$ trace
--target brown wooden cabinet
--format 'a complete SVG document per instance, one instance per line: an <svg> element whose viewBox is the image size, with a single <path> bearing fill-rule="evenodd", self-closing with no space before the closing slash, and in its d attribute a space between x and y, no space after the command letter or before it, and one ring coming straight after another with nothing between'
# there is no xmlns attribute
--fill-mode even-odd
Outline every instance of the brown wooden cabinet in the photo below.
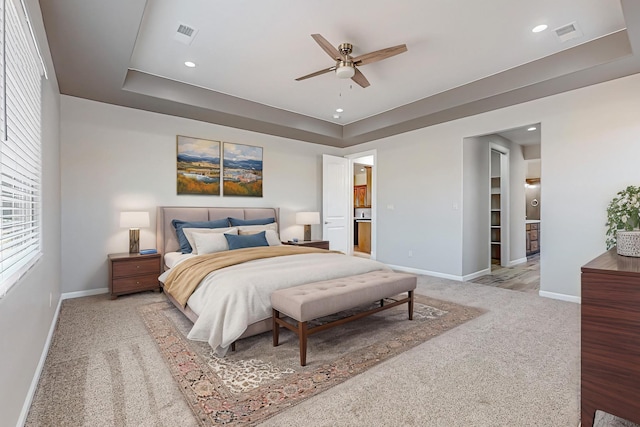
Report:
<svg viewBox="0 0 640 427"><path fill-rule="evenodd" d="M158 278L161 273L161 254L156 254L142 255L138 254L120 253L118 254L108 254L109 266L109 289L112 299L116 298L120 295L138 292L148 290L160 290Z"/></svg>
<svg viewBox="0 0 640 427"><path fill-rule="evenodd" d="M540 223L526 223L526 254L527 256L535 254L540 251L539 240L540 242Z"/></svg>
<svg viewBox="0 0 640 427"><path fill-rule="evenodd" d="M356 222L358 229L358 240L357 245L360 252L369 253L371 252L371 221L358 221Z"/></svg>
<svg viewBox="0 0 640 427"><path fill-rule="evenodd" d="M290 245L301 246L312 247L329 250L329 241L319 240L312 240L308 241L304 241L292 242L293 241L282 242L283 244Z"/></svg>
<svg viewBox="0 0 640 427"><path fill-rule="evenodd" d="M582 267L581 285L582 289L581 320L581 415L582 427L592 427L596 410L601 410L635 423L640 423L640 341L640 258L619 256L615 247Z"/></svg>
<svg viewBox="0 0 640 427"><path fill-rule="evenodd" d="M369 166L365 166L366 184L354 185L354 207L359 208L367 207L371 207L372 201L372 168ZM354 182L359 182L356 180L356 176L354 176ZM359 181L362 183L362 180Z"/></svg>
<svg viewBox="0 0 640 427"><path fill-rule="evenodd" d="M367 205L367 186L365 185L360 185L358 186L354 186L354 207L366 207Z"/></svg>

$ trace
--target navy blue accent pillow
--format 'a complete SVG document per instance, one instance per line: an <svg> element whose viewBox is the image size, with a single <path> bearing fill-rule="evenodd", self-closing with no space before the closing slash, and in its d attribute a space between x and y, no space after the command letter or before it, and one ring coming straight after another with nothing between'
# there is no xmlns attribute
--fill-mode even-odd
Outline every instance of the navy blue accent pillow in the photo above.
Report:
<svg viewBox="0 0 640 427"><path fill-rule="evenodd" d="M176 219L172 220L172 225L174 226L182 254L192 253L192 248L187 239L182 229L185 228L225 228L230 226L227 218L223 219L210 221L185 221Z"/></svg>
<svg viewBox="0 0 640 427"><path fill-rule="evenodd" d="M265 246L269 246L266 237L266 232L264 231L256 234L246 235L240 235L224 234L225 237L229 246L229 250L233 250L237 249L254 247Z"/></svg>
<svg viewBox="0 0 640 427"><path fill-rule="evenodd" d="M263 218L250 220L246 220L234 218L229 217L229 221L231 225L231 226L235 226L256 225L265 225L270 224L275 222L275 218Z"/></svg>

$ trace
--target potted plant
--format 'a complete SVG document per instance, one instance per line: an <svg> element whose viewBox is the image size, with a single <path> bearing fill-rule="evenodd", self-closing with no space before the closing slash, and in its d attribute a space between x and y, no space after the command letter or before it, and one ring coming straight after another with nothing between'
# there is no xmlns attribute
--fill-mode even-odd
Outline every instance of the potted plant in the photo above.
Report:
<svg viewBox="0 0 640 427"><path fill-rule="evenodd" d="M618 192L609 205L607 211L607 240L606 238L607 250L615 246L618 254L626 256L640 257L640 187L634 186L629 186L624 190Z"/></svg>

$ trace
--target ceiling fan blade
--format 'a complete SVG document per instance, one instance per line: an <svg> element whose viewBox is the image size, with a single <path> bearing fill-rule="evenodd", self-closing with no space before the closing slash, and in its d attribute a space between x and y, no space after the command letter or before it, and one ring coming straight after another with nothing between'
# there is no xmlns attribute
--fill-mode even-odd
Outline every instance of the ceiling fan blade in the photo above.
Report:
<svg viewBox="0 0 640 427"><path fill-rule="evenodd" d="M372 63L378 61L406 52L407 50L406 43L401 45L395 46L379 50L372 52L353 58L354 64L360 66Z"/></svg>
<svg viewBox="0 0 640 427"><path fill-rule="evenodd" d="M306 79L320 75L333 71L335 71L336 67L334 66L327 69L322 70L294 79L297 81L305 80Z"/></svg>
<svg viewBox="0 0 640 427"><path fill-rule="evenodd" d="M311 36L329 56L336 61L341 59L341 55L339 51L329 42L320 34L312 34Z"/></svg>
<svg viewBox="0 0 640 427"><path fill-rule="evenodd" d="M356 68L355 69L355 73L353 77L352 76L352 80L362 87L365 88L371 85L370 84L369 82L363 74Z"/></svg>

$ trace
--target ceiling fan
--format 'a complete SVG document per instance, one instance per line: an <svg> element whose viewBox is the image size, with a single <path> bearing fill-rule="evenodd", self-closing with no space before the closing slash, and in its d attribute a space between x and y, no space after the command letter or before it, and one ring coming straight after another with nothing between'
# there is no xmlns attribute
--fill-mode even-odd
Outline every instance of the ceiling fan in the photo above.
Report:
<svg viewBox="0 0 640 427"><path fill-rule="evenodd" d="M406 44L385 48L355 57L351 56L353 46L349 43L343 43L339 45L337 49L332 45L320 34L312 34L311 36L330 57L336 61L334 66L300 77L294 80L299 81L334 71L339 78L350 78L359 85L364 88L368 87L370 83L360 71L357 67L385 59L407 51Z"/></svg>

